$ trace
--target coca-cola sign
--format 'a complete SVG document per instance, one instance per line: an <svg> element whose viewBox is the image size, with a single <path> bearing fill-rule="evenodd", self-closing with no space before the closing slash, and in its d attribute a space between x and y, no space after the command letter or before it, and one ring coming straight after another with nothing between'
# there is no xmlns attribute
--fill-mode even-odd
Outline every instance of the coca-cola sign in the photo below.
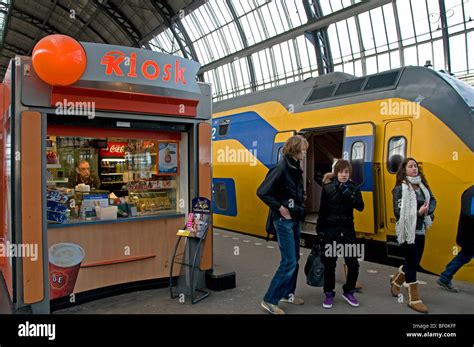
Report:
<svg viewBox="0 0 474 347"><path fill-rule="evenodd" d="M125 148L127 145L127 143L121 142L108 142L107 146L108 147L104 149L100 149L100 155L103 157L123 157L125 152Z"/></svg>

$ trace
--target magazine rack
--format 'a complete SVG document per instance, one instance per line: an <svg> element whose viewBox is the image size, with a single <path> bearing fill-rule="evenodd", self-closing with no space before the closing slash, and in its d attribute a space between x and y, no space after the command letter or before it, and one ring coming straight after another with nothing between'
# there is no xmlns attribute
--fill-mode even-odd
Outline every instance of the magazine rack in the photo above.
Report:
<svg viewBox="0 0 474 347"><path fill-rule="evenodd" d="M199 197L192 200L193 212L188 215L188 222L184 230L178 231L178 236L171 261L169 282L170 294L172 299L176 298L182 295L187 295L191 297L192 305L209 296L209 292L204 290L205 284L205 272L200 269L201 262L205 238L209 229L210 213L209 207L211 202L208 199ZM203 216L206 222L201 223L199 230L195 230L191 224L192 221L195 216ZM173 283L173 271L175 264L181 265L180 273L175 283ZM179 253L180 247L184 241L184 251Z"/></svg>

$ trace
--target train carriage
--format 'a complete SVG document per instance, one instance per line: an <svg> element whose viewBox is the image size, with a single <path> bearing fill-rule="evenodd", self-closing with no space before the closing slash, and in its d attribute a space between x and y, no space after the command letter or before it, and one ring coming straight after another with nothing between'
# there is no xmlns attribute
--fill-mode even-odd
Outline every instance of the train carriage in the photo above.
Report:
<svg viewBox="0 0 474 347"><path fill-rule="evenodd" d="M310 144L304 166L307 214L302 231L302 243L310 245L314 237L324 173L329 172L335 158L345 158L353 164L353 180L360 184L365 206L364 212L355 211L355 227L359 240L366 245L365 259L378 259L397 256L399 249L395 235L395 219L391 192L395 184L395 174L400 163L407 156L415 157L423 168L438 203L433 226L426 234L426 246L421 265L427 271L439 274L457 251L456 242L457 225L460 211L460 196L474 183L473 136L474 88L445 73L422 67L405 67L364 77L357 77L338 72L215 103L212 123L213 147L213 180L214 226L262 237L266 236L265 225L268 208L256 195L256 191L266 174L279 160L285 139L297 133L305 136ZM459 270L458 279L474 282L474 261Z"/></svg>

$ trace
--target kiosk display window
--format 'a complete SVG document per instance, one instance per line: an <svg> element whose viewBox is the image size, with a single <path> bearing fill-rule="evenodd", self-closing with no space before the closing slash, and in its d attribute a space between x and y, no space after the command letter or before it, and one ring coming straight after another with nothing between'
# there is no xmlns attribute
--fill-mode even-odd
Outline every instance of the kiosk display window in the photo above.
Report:
<svg viewBox="0 0 474 347"><path fill-rule="evenodd" d="M68 223L75 220L91 221L101 219L111 219L158 215L178 212L179 188L179 153L180 141L170 141L166 142L153 139L75 137L50 135L47 139L47 176L48 196L60 195L65 197L62 202L48 200L48 223Z"/></svg>

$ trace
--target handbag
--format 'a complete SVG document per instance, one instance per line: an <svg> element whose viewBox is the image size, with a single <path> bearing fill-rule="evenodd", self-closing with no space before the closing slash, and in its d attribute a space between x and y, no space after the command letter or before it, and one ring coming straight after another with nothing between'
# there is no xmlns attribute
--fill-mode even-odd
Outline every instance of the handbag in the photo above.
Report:
<svg viewBox="0 0 474 347"><path fill-rule="evenodd" d="M316 244L311 251L308 257L305 265L304 270L306 277L306 283L311 286L318 287L324 287L324 266L321 259L321 246L318 244Z"/></svg>

